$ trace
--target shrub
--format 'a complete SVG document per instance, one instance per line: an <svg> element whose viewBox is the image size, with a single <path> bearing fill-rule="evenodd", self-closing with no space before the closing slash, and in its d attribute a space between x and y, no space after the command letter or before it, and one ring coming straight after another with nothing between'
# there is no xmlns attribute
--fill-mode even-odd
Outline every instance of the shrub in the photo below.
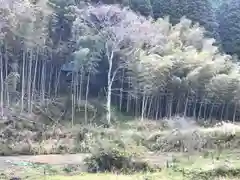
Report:
<svg viewBox="0 0 240 180"><path fill-rule="evenodd" d="M239 177L240 175L240 169L236 168L230 168L226 166L221 166L210 170L197 172L192 172L189 174L192 180L197 179L213 179L217 177L229 177L227 178L231 177L231 178L235 177Z"/></svg>
<svg viewBox="0 0 240 180"><path fill-rule="evenodd" d="M160 132L152 135L151 137L144 141L144 145L148 148L155 151L172 152L183 152L181 151L193 152L198 151L202 152L206 149L214 149L220 152L221 150L230 148L233 149L238 148L240 143L240 135L239 126L228 123L224 123L224 124L218 127L217 126L210 128L198 128L194 130L176 130L165 132L166 133Z"/></svg>
<svg viewBox="0 0 240 180"><path fill-rule="evenodd" d="M102 147L98 149L95 153L93 152L91 157L86 159L85 162L87 166L88 170L88 172L94 172L92 173L101 172L115 172L128 173L137 172L144 171L142 172L150 171L154 171L154 169L151 165L144 161L140 160L139 159L137 155L136 157L136 153L128 151L124 149L117 147L109 147L105 146L107 147Z"/></svg>

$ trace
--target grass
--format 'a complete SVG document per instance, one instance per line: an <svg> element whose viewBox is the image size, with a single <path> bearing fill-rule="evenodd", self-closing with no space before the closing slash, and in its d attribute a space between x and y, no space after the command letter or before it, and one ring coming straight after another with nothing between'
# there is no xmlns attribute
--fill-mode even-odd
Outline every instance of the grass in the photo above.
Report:
<svg viewBox="0 0 240 180"><path fill-rule="evenodd" d="M240 151L238 152L240 145L240 126L227 123L214 127L204 128L190 123L190 127L184 128L177 125L173 121L165 120L159 122L153 121L146 121L142 122L138 121L128 121L120 123L110 128L76 125L72 128L67 125L43 125L25 121L11 122L1 122L0 127L2 134L0 138L0 154L5 155L33 154L54 154L77 153L92 153L93 150L100 146L119 147L127 151L132 150L138 154L143 155L150 151L156 154L164 152L173 158L167 162L162 161L163 166L161 172L151 173L138 173L130 175L103 173L98 173L92 174L86 173L82 174L80 169L75 166L64 166L58 167L38 165L33 165L21 167L14 167L1 173L0 179L9 179L14 176L20 177L23 179L42 179L63 180L67 179L76 180L86 179L90 178L94 180L133 180L150 180L159 179L163 180L171 179L176 180L180 179L193 180L202 180L210 177L214 180L230 179L234 180L240 177L239 168L240 170ZM181 123L182 119L178 119L178 123ZM227 177L222 177L225 173ZM220 173L221 177L217 177Z"/></svg>
<svg viewBox="0 0 240 180"><path fill-rule="evenodd" d="M89 179L98 180L148 180L146 179L153 180L160 180L158 179L165 180L170 180L168 179L173 177L169 176L168 177L163 173L156 173L154 174L148 174L150 175L145 174L127 175L122 175L104 174L85 174L77 176L68 177L58 176L53 177L49 177L49 180L85 180L89 178ZM175 178L176 180L177 175L176 174Z"/></svg>
<svg viewBox="0 0 240 180"><path fill-rule="evenodd" d="M153 173L139 173L128 175L109 173L81 173L77 166L50 166L34 164L27 166L23 167L15 167L6 171L2 172L2 179L9 179L14 176L21 177L22 179L31 180L37 179L42 180L84 180L88 179L97 180L153 180L183 180L181 179L190 180L206 180L204 179L223 180L234 180L240 177L240 152L223 151L220 156L215 152L211 152L212 154L199 153L194 155L184 154L180 156L176 156L170 161L167 164L161 171Z"/></svg>
<svg viewBox="0 0 240 180"><path fill-rule="evenodd" d="M107 143L118 144L122 146L131 146L144 147L152 151L159 151L164 152L177 151L181 152L186 150L191 151L200 150L206 148L216 149L218 144L227 146L222 148L228 149L231 145L232 148L238 148L240 141L240 126L225 126L210 128L199 128L199 126L190 124L187 130L183 129L176 131L175 128L179 126L174 124L173 120L149 121L140 122L140 120L130 121L119 123L113 127L109 128L105 128L98 126L86 126L77 124L73 127L64 124L50 125L36 123L33 121L28 121L20 120L15 122L11 121L0 122L0 130L1 134L0 141L0 155L20 155L53 154L76 153L84 153L89 152L101 143ZM193 122L190 120L184 120L184 127L187 122ZM178 118L176 122L180 122L181 125L182 118ZM231 140L231 132L235 132L234 136ZM219 139L221 142L217 143ZM220 127L225 127L225 129Z"/></svg>

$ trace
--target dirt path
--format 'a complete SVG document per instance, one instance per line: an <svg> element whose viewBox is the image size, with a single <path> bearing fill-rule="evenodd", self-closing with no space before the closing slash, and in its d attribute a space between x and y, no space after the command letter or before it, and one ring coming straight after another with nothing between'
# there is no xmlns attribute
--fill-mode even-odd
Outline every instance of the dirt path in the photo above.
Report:
<svg viewBox="0 0 240 180"><path fill-rule="evenodd" d="M79 165L83 164L83 160L90 155L88 154L66 154L64 155L45 155L27 156L1 156L0 159L0 170L12 167L13 166L24 165L24 163L37 163L53 165L60 165L75 164L79 164Z"/></svg>
<svg viewBox="0 0 240 180"><path fill-rule="evenodd" d="M72 165L76 164L82 166L80 165L84 165L83 159L84 160L87 156L88 158L89 154L66 154L64 155L46 155L26 156L0 156L0 170L2 170L10 168L13 166L20 166L30 162L33 163L39 163L53 165L67 165L71 164ZM172 157L169 153L167 154L162 154L158 155L150 153L148 153L145 158L147 160L153 163L158 165L162 165L166 164L166 161L171 159Z"/></svg>

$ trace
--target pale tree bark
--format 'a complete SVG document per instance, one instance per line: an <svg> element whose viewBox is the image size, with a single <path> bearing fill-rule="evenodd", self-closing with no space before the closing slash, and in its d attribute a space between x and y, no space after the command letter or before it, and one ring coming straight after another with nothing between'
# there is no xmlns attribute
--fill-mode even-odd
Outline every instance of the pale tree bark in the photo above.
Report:
<svg viewBox="0 0 240 180"><path fill-rule="evenodd" d="M83 67L81 67L80 74L80 78L79 91L78 100L78 104L79 112L81 110L81 106L82 96L82 89L83 79L83 75L84 71L83 73Z"/></svg>
<svg viewBox="0 0 240 180"><path fill-rule="evenodd" d="M121 80L121 85L120 92L119 105L119 109L121 113L122 111L122 107L123 93L123 89L124 75L124 70L122 73Z"/></svg>
<svg viewBox="0 0 240 180"><path fill-rule="evenodd" d="M54 93L56 94L54 94L56 98L58 95L59 84L60 80L61 70L58 70L58 68L56 68L55 77L55 81L54 79L55 85Z"/></svg>
<svg viewBox="0 0 240 180"><path fill-rule="evenodd" d="M128 93L127 95L127 112L129 112L130 105L131 97ZM128 87L130 87L131 79L130 77L126 78L128 79ZM137 103L137 102L136 101L136 103Z"/></svg>
<svg viewBox="0 0 240 180"><path fill-rule="evenodd" d="M8 60L7 49L7 44L5 44L5 46L6 52L4 53L5 65L5 78L9 77L8 76L8 67L9 63L8 65L9 60L8 62L9 58ZM6 101L8 108L10 104L9 89L8 85L5 84L7 82L4 82L5 85L5 91L6 99L7 103Z"/></svg>
<svg viewBox="0 0 240 180"><path fill-rule="evenodd" d="M145 33L137 34L142 32L142 26L134 26L135 22L143 24L141 16L131 14L129 17L127 13L130 11L125 11L125 9L120 9L121 13L119 15L119 9L114 7L110 6L106 8L103 6L99 6L97 7L93 7L87 8L85 12L81 13L80 18L92 25L100 36L104 39L105 43L105 47L108 64L107 80L106 109L107 112L106 115L107 122L110 126L111 122L111 108L112 86L116 75L118 70L122 69L123 67L121 67L122 63L116 63L119 67L115 70L113 66L114 57L116 53L124 54L124 58L129 60L131 55L132 54L142 46L142 41L147 39ZM94 21L95 18L102 20L101 25ZM116 17L121 18L117 20L119 22L115 22ZM123 56L118 60L121 61ZM130 45L126 47L126 43ZM127 63L125 61L123 66ZM95 16L94 19L91 18Z"/></svg>
<svg viewBox="0 0 240 180"><path fill-rule="evenodd" d="M188 104L189 99L188 94L187 92L187 95L184 109L184 117L186 117L187 116Z"/></svg>
<svg viewBox="0 0 240 180"><path fill-rule="evenodd" d="M116 43L116 46L109 50L108 44L106 42L106 52L108 60L109 67L108 68L108 77L107 82L108 80L107 89L107 101L106 106L107 112L106 117L108 125L112 124L111 123L111 105L112 89L112 85L115 79L115 77L117 73L122 67L119 63L118 69L117 67L113 72L113 63L114 53L114 49L117 49L117 44L119 43Z"/></svg>
<svg viewBox="0 0 240 180"><path fill-rule="evenodd" d="M54 68L52 64L50 66L50 74L49 72L50 77L48 78L50 78L48 84L48 96L51 96L51 93L52 81L54 73Z"/></svg>
<svg viewBox="0 0 240 180"><path fill-rule="evenodd" d="M32 113L32 100L31 96L32 98L31 94L32 80L32 69L33 53L31 49L30 51L29 65L28 78L28 91L27 89L28 93L27 91L28 95L28 113Z"/></svg>
<svg viewBox="0 0 240 180"><path fill-rule="evenodd" d="M4 85L3 70L3 57L1 52L0 57L0 79L1 83L0 98L0 104L1 108L0 106L1 110L1 117L5 116L4 115L3 109L4 101Z"/></svg>
<svg viewBox="0 0 240 180"><path fill-rule="evenodd" d="M147 118L149 118L151 113L152 107L153 97L151 96L149 105L148 109Z"/></svg>
<svg viewBox="0 0 240 180"><path fill-rule="evenodd" d="M109 68L108 69L108 80L107 95L107 101L106 105L107 111L107 122L109 126L111 123L111 101L112 85L112 80L111 76L112 72L113 54L114 56L113 51L109 52L107 43L106 46L106 47L108 59Z"/></svg>
<svg viewBox="0 0 240 180"><path fill-rule="evenodd" d="M88 98L89 90L90 76L90 72L87 77L87 84L86 89L86 93L85 97L86 95L85 108L85 122L87 125L88 121Z"/></svg>
<svg viewBox="0 0 240 180"><path fill-rule="evenodd" d="M214 108L215 102L213 101L211 105L211 109L209 114L209 118L212 123L212 115Z"/></svg>
<svg viewBox="0 0 240 180"><path fill-rule="evenodd" d="M224 101L222 108L221 109L221 115L220 120L222 121L224 117L225 103Z"/></svg>
<svg viewBox="0 0 240 180"><path fill-rule="evenodd" d="M23 58L22 71L22 82L21 97L21 112L23 112L24 108L24 103L25 89L25 71L26 57L26 53L24 49L23 51L23 56L22 60Z"/></svg>
<svg viewBox="0 0 240 180"><path fill-rule="evenodd" d="M142 100L142 104L141 113L141 121L143 121L144 120L145 108L146 97L145 92L144 92Z"/></svg>
<svg viewBox="0 0 240 180"><path fill-rule="evenodd" d="M17 87L19 74L18 71L18 60L15 58L14 57L12 64L11 63L12 71L12 79L11 94L11 101L9 102L16 102L16 97Z"/></svg>
<svg viewBox="0 0 240 180"><path fill-rule="evenodd" d="M233 123L235 123L236 115L237 108L238 104L236 102L234 105L234 110L233 119Z"/></svg>
<svg viewBox="0 0 240 180"><path fill-rule="evenodd" d="M72 118L71 123L72 121L72 128L74 126L75 118L75 97L76 99L75 92L75 87L76 89L75 84L75 79L73 71L72 74L72 78L70 92L71 90L72 107L71 106L72 110Z"/></svg>
<svg viewBox="0 0 240 180"><path fill-rule="evenodd" d="M160 104L159 100L159 96L157 96L156 101L156 109L155 116L155 120L158 120L159 116L159 104Z"/></svg>
<svg viewBox="0 0 240 180"><path fill-rule="evenodd" d="M36 99L35 92L36 94L36 85L37 71L39 56L38 58L39 54L38 55L39 51L37 47L36 57L35 61L34 74L33 80L32 91L32 100L35 101Z"/></svg>
<svg viewBox="0 0 240 180"><path fill-rule="evenodd" d="M44 59L43 63L41 77L41 103L44 104L45 102L45 96L46 86L45 88L46 82L46 62Z"/></svg>

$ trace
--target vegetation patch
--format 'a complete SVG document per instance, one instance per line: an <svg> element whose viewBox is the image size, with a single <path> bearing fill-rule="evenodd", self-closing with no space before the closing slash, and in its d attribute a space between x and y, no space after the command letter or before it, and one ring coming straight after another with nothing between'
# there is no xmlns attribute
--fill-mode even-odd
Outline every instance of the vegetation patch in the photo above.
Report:
<svg viewBox="0 0 240 180"><path fill-rule="evenodd" d="M134 152L129 149L131 148L125 149L117 147L109 147L105 146L107 147L102 147L97 149L97 151L93 152L92 156L91 157L86 159L85 161L89 172L95 172L93 173L100 172L115 172L126 173L141 172L156 171L156 167L154 167L150 164L143 160L139 160L141 159L138 153L139 152Z"/></svg>
<svg viewBox="0 0 240 180"><path fill-rule="evenodd" d="M238 148L240 143L240 126L229 123L223 123L223 124L215 127L207 128L200 128L200 127L193 129L182 130L180 129L176 129L168 131L157 132L148 138L144 143L149 149L154 151L173 152L187 152L202 151L208 149L220 151L231 148L232 149Z"/></svg>
<svg viewBox="0 0 240 180"><path fill-rule="evenodd" d="M197 179L202 180L208 180L210 177L211 179L218 178L236 178L240 176L240 169L238 168L230 168L225 166L221 166L216 168L215 168L211 170L203 171L205 170L197 171L192 171L190 176L191 178L189 179L193 180Z"/></svg>

